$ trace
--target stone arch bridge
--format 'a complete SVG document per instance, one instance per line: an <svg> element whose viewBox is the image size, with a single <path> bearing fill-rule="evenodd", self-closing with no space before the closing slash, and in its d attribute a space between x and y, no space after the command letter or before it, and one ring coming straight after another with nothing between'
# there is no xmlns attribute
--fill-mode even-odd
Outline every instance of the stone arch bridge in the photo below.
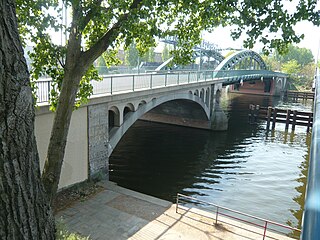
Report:
<svg viewBox="0 0 320 240"><path fill-rule="evenodd" d="M286 75L266 70L266 65L258 54L252 51L246 50L236 53L221 61L216 70L189 72L169 72L161 73L157 72L137 75L117 75L103 76L103 81L94 83L94 94L87 105L74 112L67 144L65 161L59 187L64 187L97 175L108 172L108 160L113 150L122 137L134 122L139 119L162 122L186 126L216 130L226 130L228 122L226 117L220 107L220 94L223 86L250 81L271 81L275 83L272 94L277 94L285 87ZM48 111L47 100L49 96L44 93L50 91L48 81L38 81L39 109L36 116L36 134L40 158L44 159L49 139L54 114Z"/></svg>

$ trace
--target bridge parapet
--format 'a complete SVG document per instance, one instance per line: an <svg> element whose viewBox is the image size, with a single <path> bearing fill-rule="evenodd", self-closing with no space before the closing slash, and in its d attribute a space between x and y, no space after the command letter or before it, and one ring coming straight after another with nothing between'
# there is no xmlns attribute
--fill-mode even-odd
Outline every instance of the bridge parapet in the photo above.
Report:
<svg viewBox="0 0 320 240"><path fill-rule="evenodd" d="M121 94L131 92L176 86L190 84L207 82L210 83L223 83L224 86L237 83L248 81L255 79L280 78L286 78L286 75L282 73L265 70L216 70L214 71L182 71L158 73L136 74L106 75L102 76L102 81L98 82L96 81L92 81L93 89L93 95L101 95L99 94L110 95ZM51 88L51 79L43 79L36 82L37 89L38 103L44 103L49 101L49 95Z"/></svg>
<svg viewBox="0 0 320 240"><path fill-rule="evenodd" d="M312 141L311 145L309 163L308 178L304 211L302 222L302 229L301 240L311 240L320 239L320 163L319 159L320 153L320 76L319 69L317 69L317 73L315 81L315 92L314 111L313 120L314 118L312 133Z"/></svg>

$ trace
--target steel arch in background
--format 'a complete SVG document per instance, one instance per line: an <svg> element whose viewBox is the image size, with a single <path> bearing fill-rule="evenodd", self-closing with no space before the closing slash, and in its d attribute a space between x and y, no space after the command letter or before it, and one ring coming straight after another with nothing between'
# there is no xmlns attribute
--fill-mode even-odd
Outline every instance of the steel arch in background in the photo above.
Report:
<svg viewBox="0 0 320 240"><path fill-rule="evenodd" d="M200 49L196 47L195 46L194 51L193 58L202 57L206 57L210 59L214 59L216 62L220 64L224 59L224 57L218 50L214 49ZM155 71L159 71L163 70L166 66L170 64L173 59L173 57L171 57L160 65L160 66L155 69Z"/></svg>
<svg viewBox="0 0 320 240"><path fill-rule="evenodd" d="M251 59L255 61L259 66L261 70L267 70L267 67L264 61L261 56L257 53L251 50L241 50L243 51L236 52L223 60L218 66L215 70L216 71L224 71L233 69L236 65L246 59Z"/></svg>
<svg viewBox="0 0 320 240"><path fill-rule="evenodd" d="M195 49L197 50L194 53L194 57L206 57L215 59L218 63L220 63L225 59L223 55L218 51L214 49L208 50Z"/></svg>
<svg viewBox="0 0 320 240"><path fill-rule="evenodd" d="M199 57L203 57L212 58L219 64L224 60L224 56L220 53L221 49L216 45L207 41L203 40L200 44L193 47L194 52L193 57L195 58ZM178 43L178 37L174 36L167 36L166 38L159 40L162 42L176 46ZM159 66L155 71L159 71L163 70L172 60L174 58L172 57L166 61Z"/></svg>

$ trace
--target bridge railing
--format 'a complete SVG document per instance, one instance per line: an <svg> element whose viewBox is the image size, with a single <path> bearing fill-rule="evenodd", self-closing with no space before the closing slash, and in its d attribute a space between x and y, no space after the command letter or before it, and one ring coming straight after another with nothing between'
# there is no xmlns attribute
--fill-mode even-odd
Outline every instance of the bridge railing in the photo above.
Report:
<svg viewBox="0 0 320 240"><path fill-rule="evenodd" d="M301 240L311 240L320 239L320 125L320 76L319 69L317 69L317 73L315 81L315 89L314 112L314 120L312 132L312 138L310 150L308 178L304 211L302 223L302 229Z"/></svg>
<svg viewBox="0 0 320 240"><path fill-rule="evenodd" d="M235 210L204 201L188 196L178 193L176 201L176 212L178 213L180 209L193 214L200 215L209 219L211 219L212 223L218 224L218 222L223 223L245 230L254 234L255 235L260 235L262 239L279 239L280 235L286 235L291 234L293 238L297 239L297 237L300 233L300 229L295 228L288 226L272 221L251 215Z"/></svg>
<svg viewBox="0 0 320 240"><path fill-rule="evenodd" d="M256 79L262 76L274 76L276 73L266 70L229 70L227 71L189 71L169 72L134 74L101 75L103 81L92 81L93 89L93 95L102 94L109 94L109 95L135 91L139 90L159 88L164 87L178 85L217 80L224 80L225 85L231 84L245 80ZM50 92L53 86L49 78L36 81L36 93L38 98L37 103L49 102Z"/></svg>

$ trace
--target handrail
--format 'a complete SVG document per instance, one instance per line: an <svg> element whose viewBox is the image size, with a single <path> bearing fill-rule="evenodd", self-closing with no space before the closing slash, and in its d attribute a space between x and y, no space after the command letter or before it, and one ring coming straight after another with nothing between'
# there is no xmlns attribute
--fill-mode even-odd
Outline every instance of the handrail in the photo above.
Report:
<svg viewBox="0 0 320 240"><path fill-rule="evenodd" d="M243 222L263 229L263 234L252 230L246 229L245 230L252 232L256 234L261 235L263 236L263 240L264 239L271 236L268 236L267 231L273 232L284 235L286 234L278 230L271 228L270 229L270 225L278 226L278 227L300 232L301 230L269 220L255 216L235 210L225 207L212 203L205 201L200 200L193 197L187 196L179 193L177 194L176 205L176 211L178 214L179 204L180 203L185 203L196 202L202 204L211 206L216 208L215 212L215 224L216 222L217 224L219 215L221 215L230 219L233 219L239 222ZM234 214L260 221L264 223L265 224L261 225L255 222L239 217L234 216ZM222 210L230 212L229 214L223 213L220 211ZM183 199L188 200L192 200L188 202L184 202ZM228 223L222 220L218 220L221 222ZM232 225L235 226L237 225Z"/></svg>
<svg viewBox="0 0 320 240"><path fill-rule="evenodd" d="M308 178L304 211L302 223L302 229L301 240L311 240L320 239L320 158L319 160L320 152L320 112L320 74L318 68L315 81L315 90L314 113L314 120L312 134L312 138L310 150Z"/></svg>
<svg viewBox="0 0 320 240"><path fill-rule="evenodd" d="M283 74L265 70L240 70L214 71L207 70L205 71L184 71L160 73L127 74L101 75L103 79L101 82L92 81L93 89L93 95L98 94L109 94L111 95L126 92L133 92L139 90L158 88L170 86L175 86L188 84L192 83L223 80L223 84L231 84L242 81L240 80L247 81L254 79L259 79L262 77L267 77L282 76ZM37 103L48 102L51 88L52 88L50 79L40 79L35 82L38 99Z"/></svg>

